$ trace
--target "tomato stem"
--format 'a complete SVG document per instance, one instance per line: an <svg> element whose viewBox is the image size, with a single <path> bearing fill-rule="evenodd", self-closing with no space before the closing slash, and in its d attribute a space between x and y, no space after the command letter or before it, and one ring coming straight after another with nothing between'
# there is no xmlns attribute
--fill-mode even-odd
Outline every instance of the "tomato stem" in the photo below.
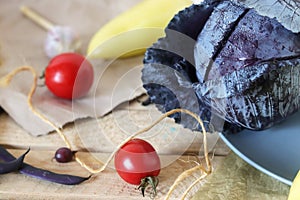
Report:
<svg viewBox="0 0 300 200"><path fill-rule="evenodd" d="M45 77L45 70L43 70L41 76L40 74L39 79L44 79Z"/></svg>
<svg viewBox="0 0 300 200"><path fill-rule="evenodd" d="M146 177L142 179L141 178L141 182L138 188L139 189L140 189L144 198L145 194L145 190L148 186L149 184L152 188L151 197L155 197L157 193L156 188L159 182L159 179L157 177L153 176L148 176L150 177Z"/></svg>

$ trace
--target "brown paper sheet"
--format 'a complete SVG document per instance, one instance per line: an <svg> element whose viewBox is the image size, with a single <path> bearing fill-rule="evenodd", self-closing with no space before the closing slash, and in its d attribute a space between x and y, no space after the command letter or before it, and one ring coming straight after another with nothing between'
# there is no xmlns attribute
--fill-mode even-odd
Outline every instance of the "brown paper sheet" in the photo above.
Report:
<svg viewBox="0 0 300 200"><path fill-rule="evenodd" d="M1 53L0 78L13 69L23 65L32 65L40 75L49 62L44 52L44 41L46 37L46 31L22 15L19 9L22 4L30 7L37 11L55 24L71 26L80 38L83 44L82 53L85 53L89 41L95 32L110 19L139 2L139 0L121 0L117 2L102 0L91 0L87 1L83 0L73 0L61 1L57 0L45 1L31 0L21 1L18 0L14 1L0 1L0 39ZM38 88L33 98L34 106L59 127L76 119L90 117L99 117L109 112L115 107L124 101L128 101L144 93L140 76L142 64L142 56L123 60L119 60L112 62L98 59L90 61L93 63L95 72L95 81L92 89L87 97L73 101L63 100L55 97L48 91L46 87L38 87ZM43 135L53 130L49 125L42 121L29 110L26 102L27 94L32 84L32 77L29 73L25 72L16 76L10 86L6 88L0 88L0 105L15 121L27 131L33 135Z"/></svg>

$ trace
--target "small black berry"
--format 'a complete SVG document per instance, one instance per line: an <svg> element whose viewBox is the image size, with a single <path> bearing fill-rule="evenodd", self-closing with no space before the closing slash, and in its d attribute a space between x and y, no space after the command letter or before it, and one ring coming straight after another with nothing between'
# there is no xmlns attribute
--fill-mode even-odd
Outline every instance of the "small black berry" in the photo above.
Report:
<svg viewBox="0 0 300 200"><path fill-rule="evenodd" d="M72 161L74 155L72 151L68 148L64 147L60 148L55 152L55 158L57 162L64 163Z"/></svg>

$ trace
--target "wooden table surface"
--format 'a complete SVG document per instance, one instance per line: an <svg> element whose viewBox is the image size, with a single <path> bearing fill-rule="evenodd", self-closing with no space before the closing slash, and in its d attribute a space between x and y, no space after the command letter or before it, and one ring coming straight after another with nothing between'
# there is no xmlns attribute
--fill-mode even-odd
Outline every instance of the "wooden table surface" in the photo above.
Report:
<svg viewBox="0 0 300 200"><path fill-rule="evenodd" d="M53 0L49 1L29 0L21 1L0 1L0 73L2 77L13 69L26 63L36 67L41 71L49 60L42 50L46 32L24 17L19 11L19 7L24 4L34 8L54 22L72 27L82 40L83 47L87 48L89 41L99 28L119 14L142 0L121 0L117 2L105 0L69 0L63 1ZM142 97L132 102L121 105L104 117L97 119L86 119L67 124L62 130L70 142L73 150L78 150L78 155L85 159L85 163L96 168L100 167L99 160L104 162L117 145L131 134L149 125L161 115L153 105L141 106ZM17 172L6 174L0 176L0 200L7 199L53 199L58 200L67 199L149 199L149 197L143 198L135 186L128 184L121 180L111 165L101 173L93 175L91 179L79 185L71 186L62 185L32 178ZM163 199L178 175L195 165L195 155L202 159L204 154L201 153L202 139L201 133L190 131L175 123L170 119L166 119L149 131L141 136L149 141L158 151L163 165L159 178L158 194L156 199ZM4 111L0 111L0 145L8 149L14 155L19 157L29 146L31 150L24 161L37 167L60 173L65 173L87 177L89 173L76 162L61 164L53 160L54 153L59 147L66 146L58 134L54 132L44 136L36 137L29 134L16 123ZM231 150L219 139L215 146L216 136L210 137L212 163L214 168L218 167ZM177 200L188 186L200 174L193 174L190 178L178 187L171 198ZM201 186L197 185L190 194L192 195Z"/></svg>
<svg viewBox="0 0 300 200"><path fill-rule="evenodd" d="M89 180L78 185L72 186L67 186L36 179L17 173L11 173L0 176L0 199L87 199L141 199L141 195L135 186L127 184L119 178L116 172L112 167L108 167L104 172L95 175ZM56 149L65 145L57 133L52 133L45 136L38 137L34 137L28 134L13 121L4 111L0 116L0 145L5 146L13 155L17 156L24 152L29 146L31 150L24 161L38 167L61 173L65 173L83 176L87 176L90 174L76 162L72 162L64 164L58 163L52 159ZM171 130L185 135L192 134L197 135L192 142L184 152L180 149L180 145L187 138L183 135L178 140L178 146L172 149L162 148L160 155L163 167L159 176L160 181L158 189L158 194L156 199L163 199L172 184L179 174L196 165L188 160L195 160L194 154L199 154L199 149L202 143L202 138L201 134L193 133L176 124L171 119L167 119L162 122L163 126L160 131ZM127 106L122 106L118 108L105 117L98 119L108 137L110 136L118 142L125 136L116 135L121 129L132 128L132 124L120 121L125 115L135 121L139 127L147 126L152 122L144 116L152 115L153 119L160 115L160 114L153 105L145 107L140 105L140 101L136 100ZM67 125L63 130L71 142L74 150L79 150L80 156L84 157L86 162L90 165L95 167L99 167L93 156L105 159L109 155L109 151L101 153L101 149L111 149L108 147L94 147L88 152L81 151L85 146L82 138L80 142L79 133L75 131L76 123L79 124L82 129L96 137L96 131L91 122L96 119L89 119ZM214 149L213 167L216 167L225 157L230 150L219 140ZM182 194L182 189L175 191L174 196L175 198Z"/></svg>
<svg viewBox="0 0 300 200"><path fill-rule="evenodd" d="M0 24L1 28L0 49L1 77L13 69L26 63L36 67L42 71L45 65L49 61L42 50L46 32L24 17L19 11L19 7L23 4L33 8L43 14L47 18L54 22L72 27L82 40L84 48L87 48L88 42L100 27L118 14L126 10L141 0L120 1L116 3L112 1L100 0L80 1L82 0L54 1L23 0L25 1L1 1ZM64 127L63 131L70 141L73 150L79 150L78 154L86 159L86 163L95 168L99 167L99 162L94 161L93 156L104 161L117 144L123 141L128 135L149 125L161 115L153 105L145 107L140 105L140 101L136 101L120 106L103 118L79 120ZM73 186L66 186L35 179L16 172L0 176L0 199L57 199L141 199L141 195L135 186L130 185L121 180L113 168L110 167L103 172L95 175L89 180L79 185ZM141 136L147 139L159 151L163 167L159 177L160 181L158 189L157 199L163 199L172 184L179 174L196 165L188 160L195 159L202 144L202 137L200 133L194 133L174 123L170 118L163 121L156 127ZM17 156L21 154L30 146L31 150L25 158L25 162L41 168L61 173L65 173L83 176L87 176L90 174L76 162L72 162L64 164L59 164L52 159L56 150L65 145L57 133L51 133L47 135L38 137L32 136L23 129L5 113L0 112L0 145L6 147L13 155ZM215 147L213 163L215 167L222 161L229 151L225 144L220 141ZM176 190L174 199L181 194L183 190Z"/></svg>

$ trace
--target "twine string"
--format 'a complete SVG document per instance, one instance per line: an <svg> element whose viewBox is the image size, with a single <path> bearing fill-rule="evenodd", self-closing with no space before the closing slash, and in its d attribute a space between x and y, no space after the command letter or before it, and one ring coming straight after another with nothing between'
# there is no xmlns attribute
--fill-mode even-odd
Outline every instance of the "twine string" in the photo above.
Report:
<svg viewBox="0 0 300 200"><path fill-rule="evenodd" d="M177 108L179 109L174 109L163 114L153 123L147 127L143 129L138 131L127 138L116 147L102 167L98 169L94 169L89 166L83 161L75 154L75 160L84 168L93 174L99 173L106 169L109 164L119 149L125 144L129 141L141 134L147 132L159 123L164 119L169 116L176 113L185 113L189 115L195 119L200 125L202 129L203 138L204 154L205 159L206 163L206 169L200 164L182 173L176 180L169 190L165 199L169 199L170 195L175 189L178 184L195 171L200 170L204 172L204 176L211 173L212 169L210 159L208 155L207 138L207 133L204 126L203 122L198 115L188 110ZM8 74L0 80L0 86L7 86L15 75L23 71L30 71L33 76L33 83L27 96L27 102L29 107L32 112L46 123L50 125L59 135L69 149L73 149L72 148L71 144L68 139L59 127L58 127L52 122L44 115L37 110L33 105L32 100L33 95L35 92L37 87L37 83L38 77L36 72L34 68L30 66L22 66L17 68ZM184 198L192 187L194 185L205 177L202 176L194 182L188 189L184 194Z"/></svg>
<svg viewBox="0 0 300 200"><path fill-rule="evenodd" d="M59 127L57 127L54 123L49 120L42 114L35 109L32 102L32 97L36 91L37 85L38 76L34 68L30 66L23 66L18 68L17 68L12 71L4 77L2 79L2 84L4 85L8 85L11 81L14 76L19 73L23 71L29 71L32 73L33 77L33 83L29 92L27 96L27 103L31 111L45 122L51 126L53 127L63 140L68 148L72 148L71 147L70 143L66 137L62 132Z"/></svg>

